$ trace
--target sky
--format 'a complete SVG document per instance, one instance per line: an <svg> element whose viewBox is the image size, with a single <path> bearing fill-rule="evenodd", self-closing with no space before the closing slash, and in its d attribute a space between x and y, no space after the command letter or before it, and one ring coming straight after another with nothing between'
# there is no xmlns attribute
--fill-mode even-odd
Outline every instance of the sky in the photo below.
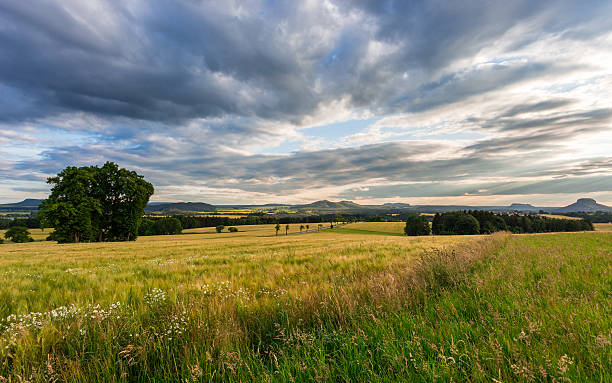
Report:
<svg viewBox="0 0 612 383"><path fill-rule="evenodd" d="M563 206L585 196L612 206L612 2L588 0L396 1L355 0L299 1L32 0L0 2L0 204L48 195L46 179L67 166L100 165L109 160L139 173L155 186L154 201L197 201L220 204L306 203L321 199L350 200L365 204L386 203L500 205L528 202L538 206Z"/></svg>

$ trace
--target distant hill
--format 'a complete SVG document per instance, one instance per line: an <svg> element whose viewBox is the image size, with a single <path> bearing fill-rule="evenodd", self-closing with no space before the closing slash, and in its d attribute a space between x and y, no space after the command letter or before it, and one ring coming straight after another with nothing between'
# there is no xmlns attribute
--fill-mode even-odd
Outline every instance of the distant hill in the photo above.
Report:
<svg viewBox="0 0 612 383"><path fill-rule="evenodd" d="M149 214L153 213L164 214L187 214L207 212L216 212L216 207L212 205L207 203L197 202L179 202L177 203L151 204L145 208L145 212Z"/></svg>
<svg viewBox="0 0 612 383"><path fill-rule="evenodd" d="M385 203L381 206L385 207L396 208L412 208L413 206L409 204L405 203Z"/></svg>
<svg viewBox="0 0 612 383"><path fill-rule="evenodd" d="M574 203L564 207L554 210L555 213L580 212L595 212L599 211L608 212L612 212L612 207L606 206L607 205L598 204L594 199L588 198L581 198Z"/></svg>
<svg viewBox="0 0 612 383"><path fill-rule="evenodd" d="M26 199L22 201L14 203L4 204L0 204L0 212L7 213L32 213L37 211L40 204L43 200L41 199Z"/></svg>
<svg viewBox="0 0 612 383"><path fill-rule="evenodd" d="M26 199L20 202L5 204L0 204L0 208L14 208L12 207L21 208L32 208L37 209L40 204L43 200L44 199Z"/></svg>
<svg viewBox="0 0 612 383"><path fill-rule="evenodd" d="M530 204L520 203L512 203L508 208L508 210L517 211L538 211L539 209Z"/></svg>
<svg viewBox="0 0 612 383"><path fill-rule="evenodd" d="M302 209L310 209L314 210L325 209L325 210L332 209L349 209L362 208L363 206L350 201L346 201L334 202L326 200L317 201L309 204L301 205L296 205L295 208Z"/></svg>

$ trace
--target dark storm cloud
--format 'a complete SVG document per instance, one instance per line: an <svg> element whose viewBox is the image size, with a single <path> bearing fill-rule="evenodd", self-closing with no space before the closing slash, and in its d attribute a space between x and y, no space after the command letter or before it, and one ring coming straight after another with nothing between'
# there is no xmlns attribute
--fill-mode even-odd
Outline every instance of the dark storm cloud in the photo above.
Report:
<svg viewBox="0 0 612 383"><path fill-rule="evenodd" d="M41 2L40 6L17 2L0 4L0 80L16 92L21 90L34 99L29 117L25 111L7 117L13 119L35 117L65 111L83 111L109 116L119 116L160 121L233 114L269 117L288 114L300 115L313 109L313 100L307 78L303 78L304 69L292 50L275 34L275 19L269 23L257 18L256 10L241 20L232 19L230 15L217 10L213 3L208 7L189 2L170 3L155 0L143 11L132 11L118 3L102 6L112 24L98 23L95 13L76 15L77 7L68 3Z"/></svg>
<svg viewBox="0 0 612 383"><path fill-rule="evenodd" d="M102 115L166 121L225 115L252 116L263 118L298 120L313 111L320 103L348 96L358 105L386 108L396 106L398 98L422 100L400 104L405 110L424 109L479 91L483 92L551 68L551 63L530 63L513 68L499 68L490 76L468 77L466 83L457 82L456 75L440 80L429 75L460 58L469 56L499 38L520 20L543 16L543 32L565 30L602 15L599 2L579 8L571 2L498 1L484 6L479 2L448 2L443 6L425 1L362 2L360 22L345 22L360 9L340 3L341 14L324 26L326 10L283 4L271 7L264 2L250 2L239 7L229 3L169 2L158 0L142 4L135 2L99 3L93 10L73 2L38 1L34 4L21 2L3 2L0 7L0 81L13 93L24 93L23 110L3 111L0 118L12 120L34 118L66 111L84 111ZM362 65L368 54L367 47L373 41L390 44L398 48L372 66ZM396 81L403 72L419 75L408 83ZM318 42L310 31L313 25L322 30ZM410 83L420 85L412 89Z"/></svg>

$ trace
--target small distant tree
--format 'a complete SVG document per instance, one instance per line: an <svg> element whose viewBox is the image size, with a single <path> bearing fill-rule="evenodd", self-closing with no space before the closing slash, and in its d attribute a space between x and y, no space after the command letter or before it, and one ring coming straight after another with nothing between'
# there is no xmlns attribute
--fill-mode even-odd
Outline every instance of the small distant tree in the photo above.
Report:
<svg viewBox="0 0 612 383"><path fill-rule="evenodd" d="M306 230L309 230L309 226L307 223L306 228Z"/></svg>
<svg viewBox="0 0 612 383"><path fill-rule="evenodd" d="M330 228L333 229L334 227L334 223L332 222L330 222Z"/></svg>
<svg viewBox="0 0 612 383"><path fill-rule="evenodd" d="M238 229L235 227L229 227L228 230L230 232L238 232Z"/></svg>
<svg viewBox="0 0 612 383"><path fill-rule="evenodd" d="M302 232L305 228L304 224L303 226L302 224L300 227L300 232Z"/></svg>
<svg viewBox="0 0 612 383"><path fill-rule="evenodd" d="M220 225L216 226L216 231L217 233L221 233L224 230L225 226L223 225Z"/></svg>
<svg viewBox="0 0 612 383"><path fill-rule="evenodd" d="M278 235L278 233L281 227L279 223L277 223L275 227L276 235Z"/></svg>
<svg viewBox="0 0 612 383"><path fill-rule="evenodd" d="M33 241L27 228L20 226L12 226L5 232L4 237L14 242L19 243L31 242Z"/></svg>
<svg viewBox="0 0 612 383"><path fill-rule="evenodd" d="M285 227L286 233L286 235L288 235L289 225L288 223Z"/></svg>
<svg viewBox="0 0 612 383"><path fill-rule="evenodd" d="M428 220L423 216L416 214L412 214L407 217L405 229L405 234L411 236L431 235L431 229Z"/></svg>
<svg viewBox="0 0 612 383"><path fill-rule="evenodd" d="M318 224L318 229L321 230L323 226L322 224Z"/></svg>

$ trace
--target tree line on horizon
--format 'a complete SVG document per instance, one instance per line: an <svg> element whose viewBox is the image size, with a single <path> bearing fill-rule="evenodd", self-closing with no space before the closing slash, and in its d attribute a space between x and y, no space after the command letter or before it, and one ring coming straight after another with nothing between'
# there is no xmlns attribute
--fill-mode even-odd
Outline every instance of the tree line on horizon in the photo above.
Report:
<svg viewBox="0 0 612 383"><path fill-rule="evenodd" d="M476 210L458 211L442 213L435 213L430 226L426 216L413 215L406 220L405 234L410 235L458 235L489 234L500 231L509 231L513 233L571 232L580 231L593 231L594 227L591 221L587 219L572 219L550 218L537 215L528 215L501 213L494 213L489 211Z"/></svg>

